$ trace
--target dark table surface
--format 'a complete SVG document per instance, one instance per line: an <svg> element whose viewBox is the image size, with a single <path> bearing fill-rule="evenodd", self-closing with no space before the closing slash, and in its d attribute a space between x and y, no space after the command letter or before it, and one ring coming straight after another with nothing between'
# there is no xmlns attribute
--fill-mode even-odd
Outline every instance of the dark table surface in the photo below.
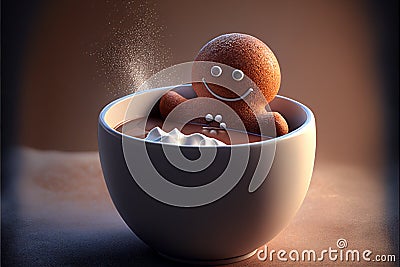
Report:
<svg viewBox="0 0 400 267"><path fill-rule="evenodd" d="M16 165L19 171L11 187L2 198L2 263L7 266L183 266L183 265L164 259L138 239L126 226L115 209L108 194L103 178L97 152L72 152L40 151L27 148L22 148L17 151L20 156ZM397 248L393 245L394 234L399 230L393 228L393 220L398 221L398 212L388 214L385 201L385 192L379 171L353 166L317 162L308 194L301 208L289 226L267 244L269 249L301 250L312 249L319 251L331 247L336 248L336 243L339 238L346 238L349 249L372 250L374 254L396 254L397 263L376 263L376 266L396 266L398 262ZM232 265L239 266L311 265L311 262L298 262L260 261L256 255L249 259ZM346 262L322 261L314 264L330 266L346 266ZM365 266L365 262L359 262L358 266Z"/></svg>

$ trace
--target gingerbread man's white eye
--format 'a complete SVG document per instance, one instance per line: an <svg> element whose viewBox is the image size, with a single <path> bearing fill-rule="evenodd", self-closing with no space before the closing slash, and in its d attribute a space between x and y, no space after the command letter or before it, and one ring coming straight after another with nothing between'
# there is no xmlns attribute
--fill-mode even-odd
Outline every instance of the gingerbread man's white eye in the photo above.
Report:
<svg viewBox="0 0 400 267"><path fill-rule="evenodd" d="M215 77L219 77L222 73L222 71L221 67L217 66L213 66L211 69L211 75Z"/></svg>
<svg viewBox="0 0 400 267"><path fill-rule="evenodd" d="M237 69L235 69L232 73L232 78L236 81L240 81L244 78L244 74L241 70Z"/></svg>

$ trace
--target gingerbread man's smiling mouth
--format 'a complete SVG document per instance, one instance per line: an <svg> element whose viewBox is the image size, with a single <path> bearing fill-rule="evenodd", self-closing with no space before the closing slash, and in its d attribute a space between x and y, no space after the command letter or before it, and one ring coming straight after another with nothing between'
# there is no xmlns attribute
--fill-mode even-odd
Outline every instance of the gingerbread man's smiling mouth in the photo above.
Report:
<svg viewBox="0 0 400 267"><path fill-rule="evenodd" d="M242 95L238 97L234 98L226 98L219 95L212 91L209 87L205 79L206 78L202 78L202 81L207 90L215 97L220 100L225 101L231 102L236 101L242 100L250 94L253 90L254 89L250 88Z"/></svg>

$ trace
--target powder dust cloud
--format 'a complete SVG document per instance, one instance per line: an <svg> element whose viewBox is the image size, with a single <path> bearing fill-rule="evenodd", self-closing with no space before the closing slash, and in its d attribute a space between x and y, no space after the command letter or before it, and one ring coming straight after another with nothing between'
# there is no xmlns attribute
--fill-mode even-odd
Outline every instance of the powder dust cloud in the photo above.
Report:
<svg viewBox="0 0 400 267"><path fill-rule="evenodd" d="M165 68L170 58L170 50L166 48L162 41L164 28L158 20L153 3L130 1L124 2L106 1L107 9L107 27L109 30L103 40L95 45L91 55L96 56L99 70L98 73L102 78L109 93L116 97L134 92L142 84L152 75Z"/></svg>

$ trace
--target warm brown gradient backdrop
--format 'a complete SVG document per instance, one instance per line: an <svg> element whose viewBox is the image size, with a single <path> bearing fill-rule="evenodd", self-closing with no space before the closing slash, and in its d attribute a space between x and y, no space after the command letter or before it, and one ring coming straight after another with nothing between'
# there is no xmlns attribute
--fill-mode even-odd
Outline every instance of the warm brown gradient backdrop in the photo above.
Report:
<svg viewBox="0 0 400 267"><path fill-rule="evenodd" d="M379 163L382 150L382 94L377 63L375 34L365 1L227 1L170 1L148 2L159 18L157 23L166 27L161 40L170 49L171 59L167 66L193 60L198 50L210 39L223 33L238 32L251 34L266 42L275 53L280 63L282 74L281 94L300 101L311 107L316 116L318 141L317 160L330 160L372 166ZM87 55L95 44L103 42L109 33L107 5L100 1L48 1L37 17L34 31L29 40L23 70L20 106L22 110L19 120L21 144L41 149L64 150L97 150L97 117L102 107L117 97L107 90L104 82L105 76L99 77L97 73L99 67L94 56ZM133 19L123 25L128 28L137 22Z"/></svg>

